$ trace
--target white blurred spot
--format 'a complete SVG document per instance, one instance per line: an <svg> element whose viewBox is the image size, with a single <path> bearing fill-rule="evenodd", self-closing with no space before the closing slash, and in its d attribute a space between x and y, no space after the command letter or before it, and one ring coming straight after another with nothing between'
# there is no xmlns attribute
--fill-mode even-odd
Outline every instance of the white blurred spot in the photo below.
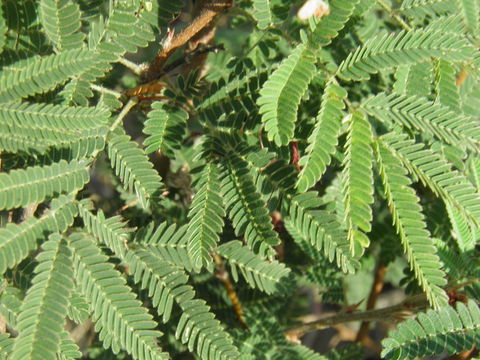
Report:
<svg viewBox="0 0 480 360"><path fill-rule="evenodd" d="M299 10L297 14L298 18L303 21L307 20L312 17L320 18L330 13L329 5L322 0L307 0L304 4Z"/></svg>

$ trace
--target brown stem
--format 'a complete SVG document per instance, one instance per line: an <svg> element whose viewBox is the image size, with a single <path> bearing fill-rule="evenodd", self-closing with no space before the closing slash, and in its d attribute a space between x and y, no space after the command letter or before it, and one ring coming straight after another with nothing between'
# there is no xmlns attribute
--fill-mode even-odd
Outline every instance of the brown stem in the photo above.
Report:
<svg viewBox="0 0 480 360"><path fill-rule="evenodd" d="M474 353L476 349L475 345L473 348L467 351L465 351L459 354L453 355L450 358L449 356L449 360L469 360L473 358Z"/></svg>
<svg viewBox="0 0 480 360"><path fill-rule="evenodd" d="M381 309L372 310L368 310L361 312L344 312L308 323L299 325L286 329L284 332L286 336L291 337L295 336L299 338L303 336L305 333L337 325L337 324L355 321L394 321L405 317L409 313L414 313L426 309L428 304L424 295L417 295L407 299L399 304Z"/></svg>
<svg viewBox="0 0 480 360"><path fill-rule="evenodd" d="M214 259L216 266L216 275L223 283L226 289L228 297L232 303L232 306L236 314L238 320L240 324L244 329L249 329L243 319L243 309L241 305L237 294L230 280L228 272L226 270L222 260L219 255L214 255Z"/></svg>
<svg viewBox="0 0 480 360"><path fill-rule="evenodd" d="M176 49L183 46L207 26L220 14L226 9L232 6L234 0L204 0L203 8L199 15L184 29L165 44L161 50L159 51L149 67L146 74L146 81L153 81L161 73L166 62Z"/></svg>
<svg viewBox="0 0 480 360"><path fill-rule="evenodd" d="M466 68L463 68L459 74L457 75L456 80L456 85L457 87L461 87L467 78L468 76L468 72Z"/></svg>
<svg viewBox="0 0 480 360"><path fill-rule="evenodd" d="M374 309L378 296L381 292L383 288L384 284L384 279L387 268L383 265L381 260L380 260L376 269L374 279L369 297L366 305L366 309L369 310ZM363 321L357 334L356 339L357 342L364 342L368 336L370 321Z"/></svg>

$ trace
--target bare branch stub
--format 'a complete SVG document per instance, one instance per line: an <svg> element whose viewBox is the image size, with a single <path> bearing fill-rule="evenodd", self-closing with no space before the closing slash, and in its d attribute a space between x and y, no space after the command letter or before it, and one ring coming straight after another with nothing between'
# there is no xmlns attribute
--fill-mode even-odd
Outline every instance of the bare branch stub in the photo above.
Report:
<svg viewBox="0 0 480 360"><path fill-rule="evenodd" d="M183 46L208 26L222 13L233 5L233 0L204 0L199 14L188 26L166 43L162 49L157 54L146 72L146 81L151 81L157 78L162 71L168 58L172 55L175 50Z"/></svg>

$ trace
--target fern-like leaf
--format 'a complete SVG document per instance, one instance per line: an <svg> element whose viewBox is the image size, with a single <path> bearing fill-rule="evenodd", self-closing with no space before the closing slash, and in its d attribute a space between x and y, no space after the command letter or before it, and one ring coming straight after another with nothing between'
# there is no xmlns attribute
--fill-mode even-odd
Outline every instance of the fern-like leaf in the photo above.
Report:
<svg viewBox="0 0 480 360"><path fill-rule="evenodd" d="M240 241L231 241L218 247L217 251L222 257L226 258L230 266L232 275L235 281L238 281L238 272L240 271L244 278L251 287L259 289L269 294L288 291L290 279L290 269L283 264L276 261L268 262L265 261L246 247L243 246Z"/></svg>
<svg viewBox="0 0 480 360"><path fill-rule="evenodd" d="M182 343L187 344L189 350L197 353L201 359L210 360L220 360L237 359L239 354L230 337L223 329L203 300L194 299L195 293L192 287L186 284L188 279L181 269L144 249L137 249L127 254L126 260L132 270L135 282L140 284L143 289L148 287L149 293L153 300L153 304L157 309L159 315L163 315L163 320L168 322L174 301L182 308L182 315L179 321L175 335Z"/></svg>
<svg viewBox="0 0 480 360"><path fill-rule="evenodd" d="M405 166L413 175L417 177L436 194L452 207L459 210L461 214L467 218L471 224L478 224L480 217L480 196L469 180L459 172L453 169L452 165L444 159L442 155L430 149L425 148L423 144L417 143L406 135L393 132L381 137L385 145L403 162Z"/></svg>
<svg viewBox="0 0 480 360"><path fill-rule="evenodd" d="M89 306L85 298L78 292L75 289L70 296L70 302L67 315L71 320L78 324L83 323L91 314L89 310Z"/></svg>
<svg viewBox="0 0 480 360"><path fill-rule="evenodd" d="M60 349L61 335L65 323L70 292L73 288L73 271L72 254L59 234L53 234L43 246L43 251L37 257L39 263L35 270L36 274L22 304L21 310L18 316L17 325L19 336L16 340L11 357L12 360L30 359L35 360L56 360L56 354Z"/></svg>
<svg viewBox="0 0 480 360"><path fill-rule="evenodd" d="M161 179L157 172L153 169L153 165L148 159L144 151L138 147L136 143L132 142L128 135L114 135L109 139L108 146L108 155L116 174L122 182L127 190L134 191L142 207L147 209L150 205L150 201L160 196L162 184Z"/></svg>
<svg viewBox="0 0 480 360"><path fill-rule="evenodd" d="M464 61L469 59L473 55L471 47L465 39L455 34L429 30L418 29L407 32L403 31L398 33L380 35L369 40L362 46L350 54L341 64L338 70L338 75L348 80L368 80L371 74L375 74L379 71L397 66L422 62L432 57L436 57L452 61Z"/></svg>
<svg viewBox="0 0 480 360"><path fill-rule="evenodd" d="M187 234L188 225L177 227L175 224L169 225L165 222L157 227L152 223L136 232L135 242L140 243L143 247L157 256L177 266L181 266L188 271L192 271L193 267L187 247L188 247L188 232Z"/></svg>
<svg viewBox="0 0 480 360"><path fill-rule="evenodd" d="M436 254L436 250L426 226L417 195L411 187L411 181L406 175L406 171L401 162L382 142L378 141L375 144L380 174L383 181L388 202L396 228L401 240L409 262L420 285L424 291L430 304L436 308L446 304L447 298L441 286L446 285L445 273L441 269L439 258Z"/></svg>
<svg viewBox="0 0 480 360"><path fill-rule="evenodd" d="M342 228L335 215L325 210L317 210L323 203L316 192L308 192L303 194L295 196L290 199L290 204L285 215L287 216L292 228L305 239L309 239L310 243L315 247L317 251L323 251L324 255L331 262L335 261L338 267L347 273L353 273L358 265L356 260L351 255L349 249L350 246L347 234Z"/></svg>
<svg viewBox="0 0 480 360"><path fill-rule="evenodd" d="M371 232L372 211L371 206L373 203L373 173L372 169L373 159L373 153L371 145L372 139L372 132L370 124L365 115L357 111L352 114L349 120L349 127L347 136L346 151L346 155L343 163L344 167L342 179L343 183L344 205L344 214L348 229L348 235L350 243L350 250L353 255L363 253L363 248L369 247L369 240L365 233Z"/></svg>
<svg viewBox="0 0 480 360"><path fill-rule="evenodd" d="M111 347L116 354L123 347L134 359L143 360L151 360L168 359L168 354L163 353L156 343L155 338L162 334L158 331L154 330L157 326L152 317L136 298L136 296L126 284L124 279L119 272L114 269L114 265L108 262L108 258L99 249L95 240L82 234L74 234L69 237L69 241L74 253L75 275L83 294L89 301L93 310L93 320L96 324L96 330L100 332L100 338L106 347Z"/></svg>
<svg viewBox="0 0 480 360"><path fill-rule="evenodd" d="M106 109L81 107L71 107L56 105L19 103L0 104L0 148L14 152L21 151L34 154L43 154L53 147L56 149L69 148L70 159L79 159L88 155L97 150L103 149L105 136L107 132L106 124L110 114Z"/></svg>
<svg viewBox="0 0 480 360"><path fill-rule="evenodd" d="M273 255L274 251L272 247L280 243L278 235L274 230L265 204L257 192L250 172L246 163L233 152L224 160L224 172L221 187L229 217L232 221L235 231L237 235L244 235L247 244L254 252L263 256L268 256Z"/></svg>
<svg viewBox="0 0 480 360"><path fill-rule="evenodd" d="M329 2L330 10L330 14L321 18L321 21L316 25L308 45L313 48L324 47L330 44L332 40L337 36L351 17L359 1L360 0L333 0Z"/></svg>
<svg viewBox="0 0 480 360"><path fill-rule="evenodd" d="M62 338L60 345L60 349L57 355L57 360L70 360L79 359L83 356L79 348L76 344L70 337L70 332L64 331L61 336Z"/></svg>
<svg viewBox="0 0 480 360"><path fill-rule="evenodd" d="M80 10L77 3L67 0L41 0L39 6L40 21L44 29L47 36L59 51L81 48L83 42L84 34L79 31L81 26L80 15Z"/></svg>
<svg viewBox="0 0 480 360"><path fill-rule="evenodd" d="M428 97L431 92L431 85L433 76L433 67L431 61L426 61L424 62L412 65L404 65L397 68L395 75L396 80L393 86L395 92L399 94L414 96L412 95Z"/></svg>
<svg viewBox="0 0 480 360"><path fill-rule="evenodd" d="M474 236L475 233L474 230L466 220L465 222L465 217L455 208L447 204L447 210L452 228L452 235L456 242L460 251L465 252L473 251L476 244L476 240Z"/></svg>
<svg viewBox="0 0 480 360"><path fill-rule="evenodd" d="M12 268L17 265L28 256L29 253L37 248L37 242L50 233L57 232L64 232L73 222L74 218L77 214L77 210L72 196L62 196L53 200L49 211L40 218L31 217L20 224L9 224L5 227L0 229L0 274L3 274L8 268Z"/></svg>
<svg viewBox="0 0 480 360"><path fill-rule="evenodd" d="M479 14L480 10L480 6L477 1L473 0L457 0L456 3L459 7L461 16L464 23L471 34L478 37L478 31L480 27L480 16Z"/></svg>
<svg viewBox="0 0 480 360"><path fill-rule="evenodd" d="M438 14L452 13L456 12L455 2L447 0L404 0L399 10L401 12L406 15L413 17L423 17L427 15L435 16Z"/></svg>
<svg viewBox="0 0 480 360"><path fill-rule="evenodd" d="M479 331L480 329L480 310L478 306L474 301L470 300L466 305L461 302L456 302L456 310L449 306L443 307L437 310L430 310L425 313L420 313L416 319L409 319L399 324L396 330L391 331L388 338L384 339L382 342L383 347L382 356L389 360L403 360L418 358L422 358L443 353L452 354L459 353L470 348L480 341Z"/></svg>
<svg viewBox="0 0 480 360"><path fill-rule="evenodd" d="M3 51L4 45L5 45L6 35L8 29L4 16L2 7L0 7L0 55Z"/></svg>
<svg viewBox="0 0 480 360"><path fill-rule="evenodd" d="M171 156L173 155L173 151L179 149L183 138L186 126L186 121L188 117L188 113L179 107L173 107L161 102L156 102L152 105L152 109L148 114L148 120L145 122L144 133L150 135L145 139L144 144L146 153L149 153L160 150L166 155Z"/></svg>
<svg viewBox="0 0 480 360"><path fill-rule="evenodd" d="M31 128L46 129L60 129L64 130L83 129L88 130L108 123L110 113L106 108L92 107L76 107L47 104L34 104L25 102L21 103L0 104L0 122L9 125L15 125L30 124Z"/></svg>
<svg viewBox="0 0 480 360"><path fill-rule="evenodd" d="M217 245L220 239L218 235L223 229L225 212L220 191L220 173L216 164L212 163L206 164L198 181L197 186L199 190L195 195L189 213L189 223L187 232L189 237L188 246L189 255L192 260L195 270L199 271L203 266L207 266L212 263L211 252Z"/></svg>
<svg viewBox="0 0 480 360"><path fill-rule="evenodd" d="M450 62L443 60L438 60L435 69L436 77L435 81L435 85L437 97L437 101L441 104L448 107L453 111L460 112L461 103L457 85L456 84L456 72L454 66Z"/></svg>
<svg viewBox="0 0 480 360"><path fill-rule="evenodd" d="M14 339L9 336L11 335L7 333L4 333L0 334L0 360L7 360L10 358L14 343Z"/></svg>
<svg viewBox="0 0 480 360"><path fill-rule="evenodd" d="M164 260L157 255L153 254L144 248L138 248L127 252L125 262L129 267L134 279L135 283L140 284L142 289L148 289L148 295L152 300L152 304L157 310L158 315L162 316L162 321L165 323L170 320L175 297L179 291L173 291L178 287L182 288L187 286L188 277L176 266Z"/></svg>
<svg viewBox="0 0 480 360"><path fill-rule="evenodd" d="M259 29L264 30L268 28L273 22L273 16L271 7L272 7L272 0L253 0L253 7L254 8L253 15L257 21L257 25Z"/></svg>
<svg viewBox="0 0 480 360"><path fill-rule="evenodd" d="M327 84L322 97L322 102L320 111L316 119L314 129L308 140L308 146L306 150L306 154L299 160L299 165L303 167L299 175L298 181L296 185L299 191L303 192L315 184L321 177L325 171L331 160L331 156L334 152L337 144L341 126L342 112L344 105L343 100L347 95L345 90L331 81Z"/></svg>
<svg viewBox="0 0 480 360"><path fill-rule="evenodd" d="M76 161L74 160L70 162L63 161L47 166L42 166L30 167L24 170L14 170L7 174L0 174L0 209L10 209L18 207L22 207L36 202L40 202L50 197L62 194L75 192L83 188L84 184L89 180L88 163L84 161Z"/></svg>
<svg viewBox="0 0 480 360"><path fill-rule="evenodd" d="M105 136L109 128L103 127L93 128L90 130L82 130L54 128L44 129L32 127L33 123L23 123L20 125L5 125L0 122L0 149L12 152L21 152L34 155L58 153L63 148L67 154L63 159L67 160L82 159L91 154L95 151L102 150L105 144ZM63 157L57 158L51 157L59 160Z"/></svg>
<svg viewBox="0 0 480 360"><path fill-rule="evenodd" d="M91 211L93 207L92 203L87 200L84 200L78 203L79 214L85 225L86 230L92 235L99 239L103 243L107 245L121 260L125 256L125 252L127 248L128 235L125 229L123 228L124 224L120 216L117 216L106 218L102 210L99 210L95 216Z"/></svg>
<svg viewBox="0 0 480 360"><path fill-rule="evenodd" d="M298 108L300 101L315 73L315 56L309 48L302 44L297 47L280 65L270 76L261 89L257 103L260 107L260 112L269 140L274 142L279 146L288 144L293 137Z"/></svg>
<svg viewBox="0 0 480 360"><path fill-rule="evenodd" d="M424 132L456 147L461 148L465 146L475 152L480 152L479 148L480 140L480 129L474 119L455 113L448 108L440 104L431 102L424 98L406 96L395 94L386 95L384 92L369 98L361 105L367 112L382 121L387 119L398 123L409 128Z"/></svg>
<svg viewBox="0 0 480 360"><path fill-rule="evenodd" d="M71 77L79 74L86 68L94 63L95 59L95 55L92 51L75 49L65 51L61 53L38 58L33 61L22 61L19 65L20 69L17 71L5 71L0 74L0 103L8 102L32 95L50 90L56 86L65 82Z"/></svg>

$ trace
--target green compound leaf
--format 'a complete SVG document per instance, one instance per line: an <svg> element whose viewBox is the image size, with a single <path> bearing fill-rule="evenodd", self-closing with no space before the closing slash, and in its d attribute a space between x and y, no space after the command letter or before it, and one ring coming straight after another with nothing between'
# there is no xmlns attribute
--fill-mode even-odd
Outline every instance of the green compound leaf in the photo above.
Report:
<svg viewBox="0 0 480 360"><path fill-rule="evenodd" d="M376 141L375 146L377 154L379 169L383 182L387 199L394 222L408 260L420 285L425 293L430 304L435 308L439 308L447 303L447 298L445 292L441 287L446 285L447 281L430 234L427 229L419 199L411 186L411 181L406 175L407 171L402 165L401 160L396 157L393 152L380 141Z"/></svg>
<svg viewBox="0 0 480 360"><path fill-rule="evenodd" d="M399 324L397 328L389 333L389 337L382 341L383 348L382 357L388 360L406 360L418 358L422 358L445 353L449 355L459 353L471 349L474 345L480 341L480 310L477 304L471 299L467 304L460 302L456 302L456 309L450 306L443 307L437 310L430 310L425 313L420 313L416 319L409 319Z"/></svg>
<svg viewBox="0 0 480 360"><path fill-rule="evenodd" d="M35 270L36 273L32 281L32 285L25 296L18 316L16 329L20 332L15 342L11 357L12 360L22 360L26 359L39 360L57 360L56 353L60 350L61 336L66 319L70 293L73 288L73 271L72 254L59 234L53 234L42 246L43 250L37 257L39 263Z"/></svg>
<svg viewBox="0 0 480 360"><path fill-rule="evenodd" d="M342 190L344 198L344 204L345 208L344 213L348 231L348 235L350 243L350 250L354 255L362 253L364 248L369 247L369 242L368 237L364 234L371 231L373 195L373 153L371 145L372 139L372 130L370 124L365 115L357 111L352 114L349 120L345 157L343 164L344 167L342 175Z"/></svg>
<svg viewBox="0 0 480 360"><path fill-rule="evenodd" d="M111 347L115 354L122 349L126 350L134 359L143 360L163 360L168 359L168 354L162 352L156 342L156 338L162 335L160 331L155 330L158 326L141 302L136 299L136 294L125 284L125 280L119 272L114 269L114 265L108 262L108 257L101 252L96 241L89 237L79 233L69 236L69 243L74 252L75 277L79 282L82 293L89 301L93 310L93 317L100 339L106 347Z"/></svg>
<svg viewBox="0 0 480 360"><path fill-rule="evenodd" d="M68 162L63 160L53 165L29 167L27 169L13 170L7 174L4 173L0 174L0 209L10 209L25 206L34 203L41 202L51 197L79 191L89 179L88 162L75 160Z"/></svg>
<svg viewBox="0 0 480 360"><path fill-rule="evenodd" d="M362 106L367 112L381 121L390 120L399 124L418 131L424 132L458 148L466 147L475 152L480 152L480 130L475 119L452 111L451 109L438 103L432 102L424 98L413 96L406 96L393 93L389 95L385 93L381 93L377 95L369 98L363 102Z"/></svg>
<svg viewBox="0 0 480 360"><path fill-rule="evenodd" d="M149 136L144 140L145 152L150 153L158 150L170 157L173 157L174 150L178 150L181 146L181 142L184 136L188 114L186 111L179 107L169 106L162 102L155 102L152 106L152 110L148 113L148 117L143 132Z"/></svg>
<svg viewBox="0 0 480 360"><path fill-rule="evenodd" d="M344 105L343 100L347 95L345 90L331 81L327 85L324 91L320 111L316 119L314 129L312 133L308 138L308 146L305 154L300 160L298 165L303 167L299 175L298 181L296 185L299 191L303 192L315 184L321 177L325 171L331 160L331 156L334 152L337 144L340 131Z"/></svg>
<svg viewBox="0 0 480 360"><path fill-rule="evenodd" d="M47 36L57 49L61 51L71 49L77 49L82 47L84 36L84 34L79 31L81 26L80 15L80 9L77 3L67 0L41 0L39 6L40 20Z"/></svg>
<svg viewBox="0 0 480 360"><path fill-rule="evenodd" d="M259 29L264 30L268 28L273 22L273 16L271 7L272 7L272 0L253 0L253 7L254 8L253 15L257 21L257 25Z"/></svg>
<svg viewBox="0 0 480 360"><path fill-rule="evenodd" d="M311 50L304 45L299 45L280 65L269 77L262 87L257 103L260 107L260 112L269 140L274 142L279 146L288 144L293 137L298 107L305 92L316 71L315 62L315 57Z"/></svg>
<svg viewBox="0 0 480 360"><path fill-rule="evenodd" d="M242 245L240 241L231 241L218 247L217 252L225 258L226 258L231 268L232 275L235 281L238 281L238 273L240 272L244 278L251 287L260 289L268 294L279 293L284 293L288 290L291 270L284 265L276 261L269 262L264 260L247 248Z"/></svg>
<svg viewBox="0 0 480 360"><path fill-rule="evenodd" d="M48 234L56 232L63 232L72 224L77 213L77 208L72 195L66 195L53 200L50 208L42 217L38 218L32 216L21 224L9 224L5 227L0 229L0 274L4 274L7 269L11 269L27 257L30 252L37 249L37 243L45 238Z"/></svg>
<svg viewBox="0 0 480 360"><path fill-rule="evenodd" d="M134 191L142 207L146 208L150 207L151 201L159 198L163 184L160 177L145 153L136 143L132 141L128 135L120 134L115 134L110 137L107 145L109 158L117 176L120 178L126 190Z"/></svg>
<svg viewBox="0 0 480 360"><path fill-rule="evenodd" d="M467 40L455 34L432 30L417 29L408 32L390 33L380 35L369 40L362 46L350 54L341 64L338 70L338 75L347 80L368 80L371 74L375 74L382 70L391 68L402 65L419 63L433 57L441 58L446 60L455 61L465 61L473 56L473 49L469 44Z"/></svg>
<svg viewBox="0 0 480 360"><path fill-rule="evenodd" d="M204 168L197 184L198 191L195 195L189 212L188 239L188 249L189 255L192 260L195 270L199 271L203 266L207 266L212 263L211 253L216 247L220 240L219 235L217 235L223 231L225 211L223 205L223 200L221 195L220 178L220 172L216 164L208 163Z"/></svg>
<svg viewBox="0 0 480 360"><path fill-rule="evenodd" d="M39 57L32 61L21 61L16 65L18 69L15 71L2 71L0 74L0 103L8 102L18 100L27 96L47 91L65 82L70 78L81 73L85 69L94 64L95 60L95 55L92 51L75 49L66 51L59 54L55 54L43 57Z"/></svg>

